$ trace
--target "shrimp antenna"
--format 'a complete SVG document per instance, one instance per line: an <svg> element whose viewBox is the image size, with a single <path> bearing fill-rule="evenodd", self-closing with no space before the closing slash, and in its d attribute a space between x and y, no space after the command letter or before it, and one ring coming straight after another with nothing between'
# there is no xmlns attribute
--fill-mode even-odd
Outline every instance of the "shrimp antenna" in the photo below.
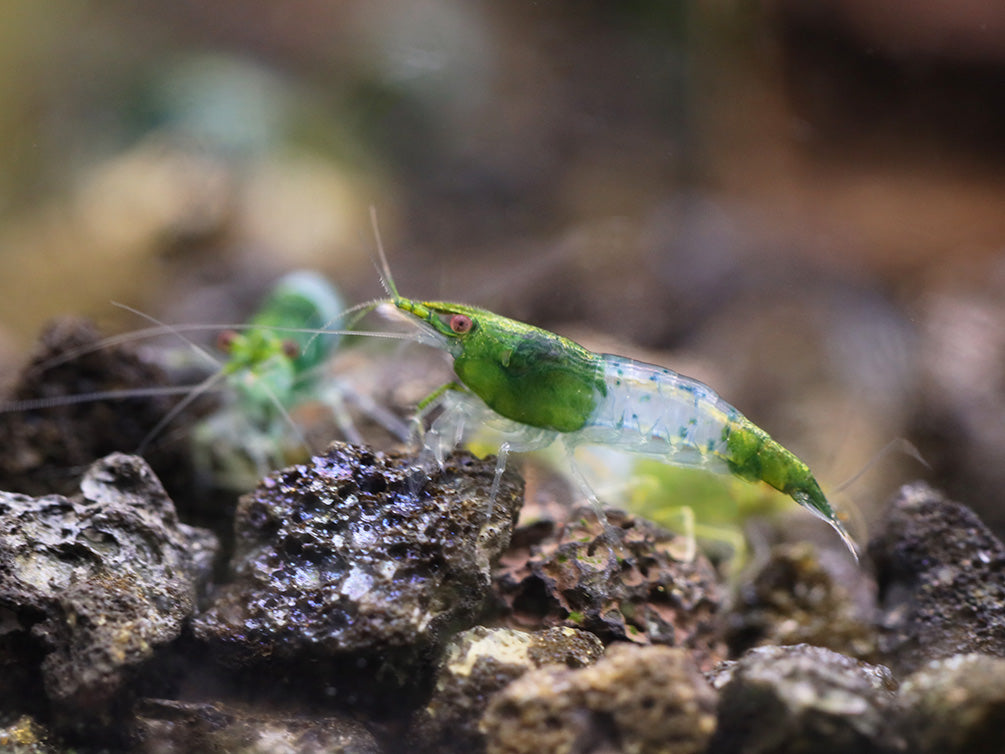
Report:
<svg viewBox="0 0 1005 754"><path fill-rule="evenodd" d="M325 322L318 329L301 329L291 330L287 328L281 328L285 332L302 332L313 333L314 337L310 339L309 343L318 337L325 335L337 335L341 336L352 335L383 337L385 333L373 333L362 331L356 331L352 329L361 319L379 305L385 303L386 299L374 299L353 306L341 312ZM344 330L331 329L332 324L353 314L357 315L349 320Z"/></svg>
<svg viewBox="0 0 1005 754"><path fill-rule="evenodd" d="M855 483L865 474L869 471L880 461L892 452L899 451L913 458L927 468L931 468L930 464L926 461L915 445L905 438L901 437L892 440L874 454L872 458L849 478L837 485L834 491L839 493L845 490Z"/></svg>
<svg viewBox="0 0 1005 754"><path fill-rule="evenodd" d="M378 267L375 263L381 284L387 294L395 301L401 299L393 280L382 241L378 225L376 208L371 204L370 209L371 223L377 247L380 264Z"/></svg>
<svg viewBox="0 0 1005 754"><path fill-rule="evenodd" d="M136 449L136 455L143 455L149 445L162 431L166 427L197 399L211 390L227 376L222 368L194 387L188 386L189 393L169 410L147 434Z"/></svg>
<svg viewBox="0 0 1005 754"><path fill-rule="evenodd" d="M190 390L186 396L171 408L147 434L141 442L136 452L141 456L152 440L190 405L198 398L206 393L223 380L226 375L222 363L208 350L197 344L173 326L163 322L148 314L128 305L113 301L112 304L151 322L179 338L197 354L213 365L217 371Z"/></svg>
<svg viewBox="0 0 1005 754"><path fill-rule="evenodd" d="M66 406L103 400L120 400L124 399L180 395L187 394L199 386L187 385L177 386L156 386L98 391L73 395L52 396L40 398L17 400L0 403L0 414L25 411L32 411Z"/></svg>
<svg viewBox="0 0 1005 754"><path fill-rule="evenodd" d="M238 323L229 325L211 324L174 325L169 327L162 325L140 329L105 337L91 343L63 351L58 355L27 367L26 374L32 376L91 353L110 347L154 337L170 332L180 337L183 332L217 331L226 329L237 330L248 329L253 326L246 323Z"/></svg>
<svg viewBox="0 0 1005 754"><path fill-rule="evenodd" d="M177 337L181 340L200 356L205 359L218 368L222 366L219 360L211 353L208 350L197 344L185 335L176 327L161 321L149 314L123 303L112 301L112 305L130 312L162 328L164 332L169 333Z"/></svg>

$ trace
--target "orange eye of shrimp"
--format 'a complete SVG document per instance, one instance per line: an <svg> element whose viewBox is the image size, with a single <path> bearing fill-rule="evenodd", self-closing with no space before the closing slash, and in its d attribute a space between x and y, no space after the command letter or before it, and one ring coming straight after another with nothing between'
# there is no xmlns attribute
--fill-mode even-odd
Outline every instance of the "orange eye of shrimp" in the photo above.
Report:
<svg viewBox="0 0 1005 754"><path fill-rule="evenodd" d="M473 323L470 317L462 314L457 314L452 316L449 323L452 331L457 334L464 334L470 331L473 327Z"/></svg>
<svg viewBox="0 0 1005 754"><path fill-rule="evenodd" d="M298 343L292 340L283 340L281 345L283 353L288 359L296 359L300 354L300 348Z"/></svg>
<svg viewBox="0 0 1005 754"><path fill-rule="evenodd" d="M219 333L216 340L216 345L219 350L225 353L229 353L232 349L236 341L239 336L237 332L233 330L224 330Z"/></svg>

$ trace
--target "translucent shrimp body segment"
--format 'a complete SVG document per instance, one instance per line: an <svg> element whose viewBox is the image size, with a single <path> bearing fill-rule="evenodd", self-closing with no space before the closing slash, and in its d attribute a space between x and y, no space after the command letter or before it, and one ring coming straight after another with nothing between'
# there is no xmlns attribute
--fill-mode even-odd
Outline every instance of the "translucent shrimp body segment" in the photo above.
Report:
<svg viewBox="0 0 1005 754"><path fill-rule="evenodd" d="M565 438L568 445L597 444L655 458L672 465L694 467L720 473L729 472L749 481L762 481L787 495L832 526L856 557L855 545L833 510L807 465L754 424L705 384L665 368L610 354L601 354L606 390L584 427Z"/></svg>
<svg viewBox="0 0 1005 754"><path fill-rule="evenodd" d="M729 472L728 428L743 420L742 415L703 383L665 368L609 354L601 354L606 392L598 397L596 407L583 427L570 438L573 443L606 445L639 454L653 456L673 465L701 467L713 472Z"/></svg>

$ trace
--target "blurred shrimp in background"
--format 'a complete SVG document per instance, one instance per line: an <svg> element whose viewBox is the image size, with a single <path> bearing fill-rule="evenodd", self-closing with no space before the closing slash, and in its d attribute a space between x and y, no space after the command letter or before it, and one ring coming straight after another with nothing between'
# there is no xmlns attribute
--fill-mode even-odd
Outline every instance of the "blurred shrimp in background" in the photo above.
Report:
<svg viewBox="0 0 1005 754"><path fill-rule="evenodd" d="M913 441L933 468L930 477L1004 533L1005 479L996 460L1005 444L1005 170L1005 10L985 3L915 3L909 18L888 1L665 3L467 3L456 0L270 3L114 1L98 5L58 1L0 9L0 345L5 373L14 370L46 319L61 313L87 314L108 328L132 326L108 302L118 299L168 321L240 322L271 279L296 266L317 268L356 301L378 294L366 208L376 204L401 290L426 297L466 301L573 336L595 350L637 353L704 380L809 463L826 487L837 487L896 437ZM925 471L910 457L887 456L846 491L867 523L896 486Z"/></svg>

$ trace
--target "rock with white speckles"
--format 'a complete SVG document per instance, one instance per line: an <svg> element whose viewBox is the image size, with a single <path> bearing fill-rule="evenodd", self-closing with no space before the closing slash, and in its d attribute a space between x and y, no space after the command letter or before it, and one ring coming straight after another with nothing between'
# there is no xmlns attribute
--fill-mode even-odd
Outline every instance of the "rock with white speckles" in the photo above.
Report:
<svg viewBox="0 0 1005 754"><path fill-rule="evenodd" d="M143 754L189 754L193 752L238 752L246 754L380 754L383 750L374 737L361 723L349 717L335 714L284 714L277 710L257 710L217 703L199 703L152 699L145 700L138 706L136 719L133 724L134 751Z"/></svg>
<svg viewBox="0 0 1005 754"><path fill-rule="evenodd" d="M235 551L230 567L231 581L220 590L209 610L194 621L194 634L232 662L246 667L268 663L302 687L317 679L327 694L351 702L366 703L372 685L413 688L428 682L436 653L457 631L469 626L490 590L492 562L506 546L522 501L522 482L516 474L506 473L490 514L489 494L495 462L460 453L447 459L443 470L423 471L415 457L384 453L336 442L326 452L307 463L273 473L238 503Z"/></svg>
<svg viewBox="0 0 1005 754"><path fill-rule="evenodd" d="M930 660L976 651L1005 658L1005 547L969 508L949 500L922 482L904 486L885 513L881 529L869 544L869 554L875 564L880 602L879 645L884 661L899 674L908 675Z"/></svg>

